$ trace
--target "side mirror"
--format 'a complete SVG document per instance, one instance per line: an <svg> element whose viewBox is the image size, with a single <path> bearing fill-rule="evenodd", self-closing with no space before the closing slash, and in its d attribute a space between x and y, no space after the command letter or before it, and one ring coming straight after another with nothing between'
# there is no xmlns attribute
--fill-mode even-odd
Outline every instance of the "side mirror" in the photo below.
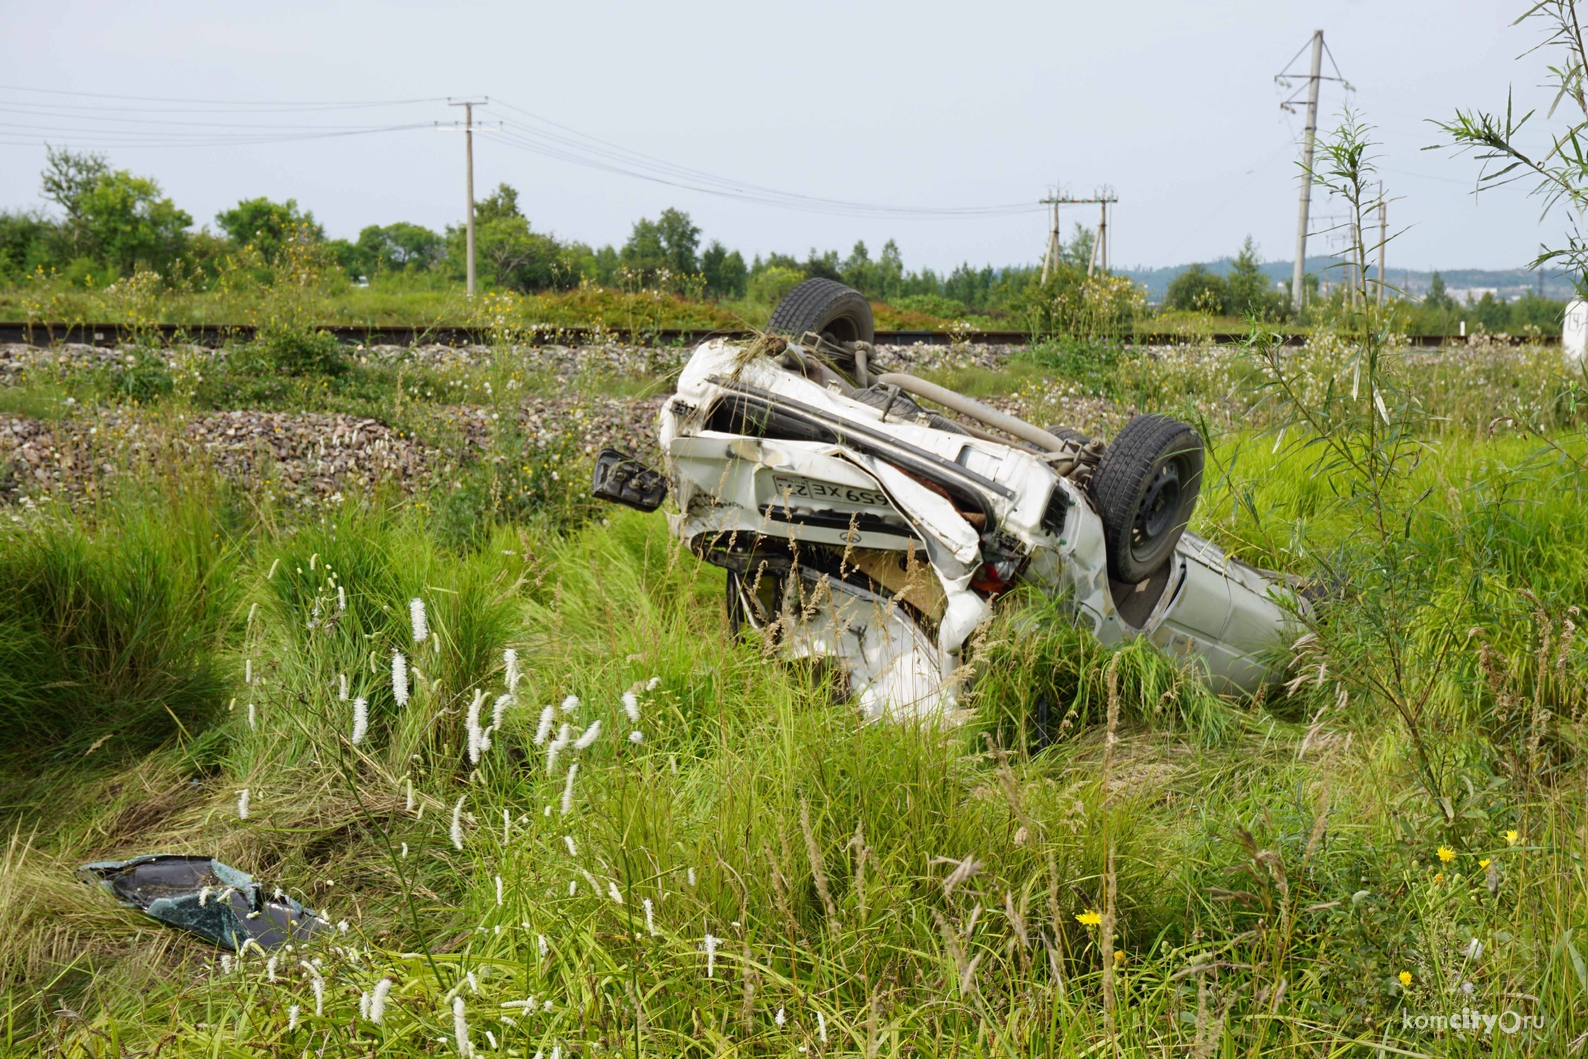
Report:
<svg viewBox="0 0 1588 1059"><path fill-rule="evenodd" d="M649 513L655 511L668 495L668 483L660 473L647 467L635 458L615 449L607 448L598 455L594 468L591 493L594 497Z"/></svg>

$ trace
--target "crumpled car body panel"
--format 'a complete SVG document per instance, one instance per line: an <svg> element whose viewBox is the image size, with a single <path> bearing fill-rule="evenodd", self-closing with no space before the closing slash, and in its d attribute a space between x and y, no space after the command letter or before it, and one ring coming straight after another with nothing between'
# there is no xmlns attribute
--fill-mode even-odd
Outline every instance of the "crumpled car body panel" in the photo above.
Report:
<svg viewBox="0 0 1588 1059"><path fill-rule="evenodd" d="M94 862L77 869L83 882L102 887L125 907L136 908L162 923L189 931L221 945L240 951L250 943L267 950L292 942L300 942L330 928L330 923L279 890L269 894L251 876L212 858L172 854L152 854L126 860Z"/></svg>

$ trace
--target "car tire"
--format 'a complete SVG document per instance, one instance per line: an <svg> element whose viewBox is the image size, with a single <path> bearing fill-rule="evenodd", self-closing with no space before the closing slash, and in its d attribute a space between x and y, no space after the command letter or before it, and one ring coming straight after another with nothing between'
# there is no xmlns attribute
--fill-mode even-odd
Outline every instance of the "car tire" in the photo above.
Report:
<svg viewBox="0 0 1588 1059"><path fill-rule="evenodd" d="M1110 577L1122 582L1139 583L1149 578L1171 555L1185 529L1197 501L1204 464L1203 440L1190 425L1161 415L1141 415L1131 420L1105 451L1091 479L1091 492L1103 522Z"/></svg>
<svg viewBox="0 0 1588 1059"><path fill-rule="evenodd" d="M1083 448L1090 443L1091 438L1084 433L1064 425L1056 425L1046 428L1047 432L1060 440L1073 442L1079 447Z"/></svg>
<svg viewBox="0 0 1588 1059"><path fill-rule="evenodd" d="M873 342L875 333L874 319L869 302L857 291L839 282L824 278L811 278L799 284L779 302L769 321L768 330L798 339L808 332L814 332L836 343Z"/></svg>

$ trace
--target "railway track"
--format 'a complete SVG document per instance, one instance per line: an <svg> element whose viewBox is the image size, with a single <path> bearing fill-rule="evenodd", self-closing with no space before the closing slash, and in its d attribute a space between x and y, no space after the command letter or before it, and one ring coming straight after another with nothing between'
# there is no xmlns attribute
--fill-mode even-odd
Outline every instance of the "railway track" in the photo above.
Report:
<svg viewBox="0 0 1588 1059"><path fill-rule="evenodd" d="M571 327L537 329L523 339L534 345L585 345L603 342L663 346L692 344L708 337L750 338L753 331L674 328L632 330ZM374 345L438 344L459 346L489 343L488 329L450 326L418 327L403 325L336 325L322 327L344 343ZM46 346L59 342L112 346L124 344L135 337L132 328L110 323L0 322L0 343L20 343ZM1038 337L1027 331L999 330L957 332L918 330L876 331L877 344L904 345L917 344L948 345L961 340L993 345L1025 345ZM160 324L151 329L163 342L181 341L208 346L252 338L256 329L252 325ZM1185 334L1141 332L1131 340L1138 345L1180 345L1189 341ZM1467 342L1464 336L1408 336L1412 347L1435 348ZM1243 333L1217 333L1207 336L1216 344L1236 344L1249 337ZM1284 335L1285 345L1301 346L1308 336L1302 332ZM1559 343L1559 336L1544 336L1536 341ZM1509 336L1510 344L1519 344L1522 336Z"/></svg>

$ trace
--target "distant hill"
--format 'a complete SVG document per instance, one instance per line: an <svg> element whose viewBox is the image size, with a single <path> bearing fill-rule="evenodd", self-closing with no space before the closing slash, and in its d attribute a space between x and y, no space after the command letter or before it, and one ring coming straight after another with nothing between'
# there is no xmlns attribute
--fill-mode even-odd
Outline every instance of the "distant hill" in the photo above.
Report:
<svg viewBox="0 0 1588 1059"><path fill-rule="evenodd" d="M1522 270L1439 269L1447 288L1456 296L1470 290L1477 296L1491 288L1501 300L1511 300L1528 291L1539 292L1539 273ZM1161 301L1170 282L1192 265L1185 264L1170 267L1122 269L1121 273L1146 286L1150 302ZM1433 272L1396 268L1392 263L1387 271L1392 290L1401 290L1418 299L1428 291ZM1563 272L1544 270L1543 293L1545 297L1563 300L1573 297L1575 287ZM1333 284L1343 281L1343 270L1337 258L1319 258L1307 259L1307 271L1318 275L1323 282ZM1264 262L1259 268L1276 284L1281 283L1288 289L1292 274L1292 264L1288 261ZM1224 258L1202 263L1210 271L1223 276L1234 259ZM1370 264L1369 279L1376 278L1376 269Z"/></svg>

